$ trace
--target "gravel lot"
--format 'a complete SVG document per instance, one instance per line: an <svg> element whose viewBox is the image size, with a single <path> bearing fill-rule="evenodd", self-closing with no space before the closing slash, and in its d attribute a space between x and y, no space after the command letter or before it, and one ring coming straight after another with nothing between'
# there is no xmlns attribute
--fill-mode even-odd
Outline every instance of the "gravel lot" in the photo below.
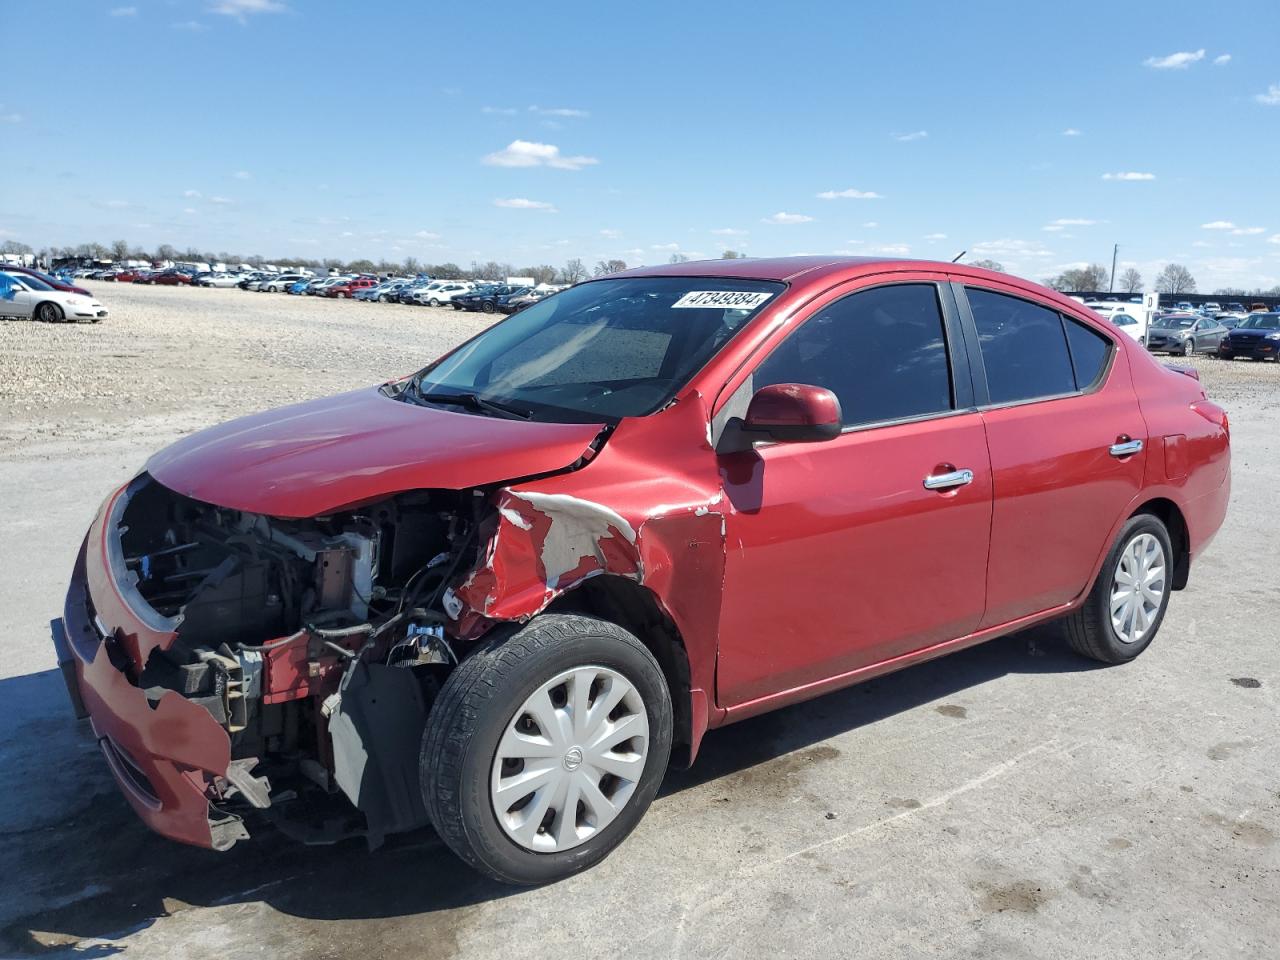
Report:
<svg viewBox="0 0 1280 960"><path fill-rule="evenodd" d="M0 322L0 554L8 567L0 594L9 617L0 690L0 955L376 957L753 956L1189 958L1274 957L1280 937L1280 743L1275 726L1280 673L1272 576L1280 560L1270 507L1280 483L1280 366L1196 359L1208 392L1231 410L1235 451L1234 503L1225 528L1172 605L1159 641L1132 666L1104 669L1071 656L1053 628L1009 638L709 735L695 770L673 774L636 835L599 869L549 888L519 892L493 886L462 869L426 830L369 855L359 844L303 849L268 835L221 855L172 845L144 831L115 790L92 741L71 718L47 636L78 541L103 495L138 469L150 451L187 432L242 413L405 374L488 322L447 309L325 301L271 294L94 284L112 316L100 326Z"/></svg>

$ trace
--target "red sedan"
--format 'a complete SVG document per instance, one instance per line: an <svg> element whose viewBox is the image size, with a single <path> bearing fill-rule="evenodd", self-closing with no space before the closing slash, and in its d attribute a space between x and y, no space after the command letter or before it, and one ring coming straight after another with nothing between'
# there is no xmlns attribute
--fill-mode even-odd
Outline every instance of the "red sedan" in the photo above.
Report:
<svg viewBox="0 0 1280 960"><path fill-rule="evenodd" d="M105 501L82 546L54 641L75 706L89 719L123 792L145 822L169 838L224 850L269 815L348 829L373 841L429 822L464 861L502 881L539 884L598 863L630 833L654 797L669 762L692 763L706 731L1056 618L1079 654L1111 665L1133 660L1155 640L1172 600L1223 521L1230 490L1229 421L1191 372L1165 366L1090 310L1044 287L977 268L944 263L812 257L677 264L632 271L576 285L489 328L411 378L255 415L177 441Z"/></svg>
<svg viewBox="0 0 1280 960"><path fill-rule="evenodd" d="M362 277L328 287L324 289L324 295L331 298L341 298L348 299L352 297L356 291L374 287L379 281L372 278Z"/></svg>
<svg viewBox="0 0 1280 960"><path fill-rule="evenodd" d="M190 286L193 282L193 278L189 274L178 271L167 271L159 273L153 274L144 279L147 284L165 285L185 285Z"/></svg>

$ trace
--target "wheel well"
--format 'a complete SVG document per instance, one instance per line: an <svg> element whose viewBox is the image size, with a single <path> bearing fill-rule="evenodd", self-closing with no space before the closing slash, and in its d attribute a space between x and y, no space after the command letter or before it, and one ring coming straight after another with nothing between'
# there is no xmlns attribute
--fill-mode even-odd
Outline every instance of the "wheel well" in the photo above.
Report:
<svg viewBox="0 0 1280 960"><path fill-rule="evenodd" d="M1176 590L1184 589L1188 581L1190 563L1189 534L1184 516L1178 506L1172 501L1166 498L1157 498L1145 503L1131 515L1150 514L1161 520L1168 530L1174 554L1174 564L1172 588Z"/></svg>
<svg viewBox="0 0 1280 960"><path fill-rule="evenodd" d="M663 671L671 698L674 724L671 763L686 768L691 762L692 726L689 662L685 645L676 626L660 607L651 591L624 577L604 575L590 578L573 590L557 599L548 609L552 612L576 612L606 620L627 630L637 637L654 656Z"/></svg>

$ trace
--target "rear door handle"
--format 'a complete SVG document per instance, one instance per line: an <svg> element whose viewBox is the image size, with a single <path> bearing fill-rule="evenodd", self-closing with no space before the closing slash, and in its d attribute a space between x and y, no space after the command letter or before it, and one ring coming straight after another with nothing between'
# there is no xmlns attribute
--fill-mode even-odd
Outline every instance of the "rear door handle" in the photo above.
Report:
<svg viewBox="0 0 1280 960"><path fill-rule="evenodd" d="M973 471L968 469L961 469L950 472L926 476L923 482L924 488L932 490L943 490L955 488L966 485L972 482L974 478Z"/></svg>
<svg viewBox="0 0 1280 960"><path fill-rule="evenodd" d="M1123 457L1132 455L1142 451L1144 447L1144 442L1139 439L1137 440L1122 440L1110 446L1109 451L1110 455L1114 457Z"/></svg>

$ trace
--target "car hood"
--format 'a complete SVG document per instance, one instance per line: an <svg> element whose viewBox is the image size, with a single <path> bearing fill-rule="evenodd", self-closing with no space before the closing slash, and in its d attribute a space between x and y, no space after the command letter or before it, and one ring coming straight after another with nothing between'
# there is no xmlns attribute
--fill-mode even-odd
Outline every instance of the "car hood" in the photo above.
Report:
<svg viewBox="0 0 1280 960"><path fill-rule="evenodd" d="M317 516L415 488L462 489L567 469L578 461L603 429L604 424L560 424L509 420L411 404L386 396L379 387L365 389L252 415L193 434L154 455L144 467L154 479L174 491L200 501L249 512L288 518Z"/></svg>

